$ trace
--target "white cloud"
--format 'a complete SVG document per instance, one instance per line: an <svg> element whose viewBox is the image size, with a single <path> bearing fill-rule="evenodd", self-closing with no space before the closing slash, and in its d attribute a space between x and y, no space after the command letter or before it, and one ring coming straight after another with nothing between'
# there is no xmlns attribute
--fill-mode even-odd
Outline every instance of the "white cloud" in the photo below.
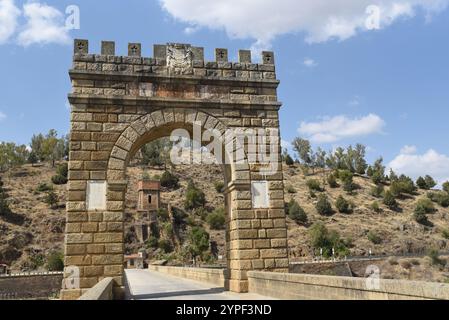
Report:
<svg viewBox="0 0 449 320"><path fill-rule="evenodd" d="M368 6L373 5L377 6L380 10L379 28L384 28L402 18L411 18L421 9L427 18L447 8L449 0L335 0L331 1L327 0L222 0L218 1L204 0L159 0L163 8L174 18L195 27L204 27L217 30L225 30L230 37L242 39L252 39L256 41L254 47L261 48L269 48L273 39L280 35L292 33L304 33L306 41L310 43L324 42L331 39L344 40L354 36L358 33L369 29L366 23L369 17L367 10Z"/></svg>
<svg viewBox="0 0 449 320"><path fill-rule="evenodd" d="M7 118L6 114L4 114L4 113L0 111L0 121L2 121Z"/></svg>
<svg viewBox="0 0 449 320"><path fill-rule="evenodd" d="M333 143L346 138L351 138L378 133L382 133L382 131L385 126L385 121L377 115L374 114L370 114L366 116L352 119L342 115L330 118L328 117L319 122L302 122L298 131L300 134L304 135L313 142L318 143Z"/></svg>
<svg viewBox="0 0 449 320"><path fill-rule="evenodd" d="M417 147L415 146L411 146L407 145L405 146L401 149L400 154L406 155L415 154L417 151Z"/></svg>
<svg viewBox="0 0 449 320"><path fill-rule="evenodd" d="M441 154L432 149L423 154L417 154L417 150L415 148L415 152L411 153L411 149L407 148L403 148L398 156L389 163L388 167L394 170L395 172L408 175L417 180L418 176L430 175L437 180L440 185L444 182L449 180L449 156L447 155Z"/></svg>
<svg viewBox="0 0 449 320"><path fill-rule="evenodd" d="M66 44L70 43L69 31L67 27L66 29L64 16L60 11L53 7L37 2L30 2L23 5L24 15L27 19L27 22L23 30L19 33L17 41L20 45L27 46L35 43L40 44L47 44L51 43Z"/></svg>
<svg viewBox="0 0 449 320"><path fill-rule="evenodd" d="M0 0L0 44L5 43L14 33L16 29L18 24L17 20L20 14L20 10L16 7L13 0Z"/></svg>
<svg viewBox="0 0 449 320"><path fill-rule="evenodd" d="M318 63L313 59L309 58L305 58L303 64L307 67L312 68L318 66Z"/></svg>

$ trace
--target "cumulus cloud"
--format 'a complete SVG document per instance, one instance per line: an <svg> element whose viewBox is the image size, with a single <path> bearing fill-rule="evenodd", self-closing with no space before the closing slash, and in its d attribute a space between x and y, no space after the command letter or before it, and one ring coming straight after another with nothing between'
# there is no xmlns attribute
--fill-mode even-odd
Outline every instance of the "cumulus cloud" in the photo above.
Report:
<svg viewBox="0 0 449 320"><path fill-rule="evenodd" d="M389 163L388 167L399 173L408 175L417 180L418 176L430 175L437 180L440 185L444 182L449 180L449 156L447 155L441 154L432 149L423 154L418 154L416 148L413 153L408 147L404 147L401 151L400 154Z"/></svg>
<svg viewBox="0 0 449 320"><path fill-rule="evenodd" d="M292 33L304 33L307 43L317 43L327 41L331 39L344 40L354 36L359 32L375 29L385 28L400 19L414 17L418 11L424 12L426 19L448 7L449 0L331 0L263 0L222 0L218 1L204 0L159 0L163 8L174 18L195 27L204 27L217 30L225 30L230 37L242 39L250 38L256 40L255 47L269 47L273 39L280 35ZM374 5L379 15L374 28L367 21L374 15L367 9Z"/></svg>
<svg viewBox="0 0 449 320"><path fill-rule="evenodd" d="M333 143L343 139L364 136L372 134L381 133L385 125L385 121L377 115L373 114L370 114L366 116L352 119L343 115L337 116L330 118L328 117L318 122L302 122L298 131L301 134L305 136L313 142L318 143Z"/></svg>
<svg viewBox="0 0 449 320"><path fill-rule="evenodd" d="M6 117L6 113L5 115L4 113L0 111L0 121L4 121L2 120L6 119L7 115Z"/></svg>
<svg viewBox="0 0 449 320"><path fill-rule="evenodd" d="M400 154L408 155L413 154L415 154L417 152L417 148L418 147L414 146L407 145L405 146L401 149Z"/></svg>
<svg viewBox="0 0 449 320"><path fill-rule="evenodd" d="M37 43L38 44L47 44L51 43L66 44L70 43L69 31L67 27L66 29L64 16L60 11L53 7L37 2L31 2L25 4L23 7L24 15L27 20L27 22L23 30L19 33L17 41L20 45L27 46Z"/></svg>
<svg viewBox="0 0 449 320"><path fill-rule="evenodd" d="M315 67L319 64L313 59L309 58L305 58L303 63L306 67L311 68Z"/></svg>
<svg viewBox="0 0 449 320"><path fill-rule="evenodd" d="M15 5L14 0L0 0L0 44L4 43L9 40L14 33L17 27L18 23L18 18L20 15L20 11Z"/></svg>

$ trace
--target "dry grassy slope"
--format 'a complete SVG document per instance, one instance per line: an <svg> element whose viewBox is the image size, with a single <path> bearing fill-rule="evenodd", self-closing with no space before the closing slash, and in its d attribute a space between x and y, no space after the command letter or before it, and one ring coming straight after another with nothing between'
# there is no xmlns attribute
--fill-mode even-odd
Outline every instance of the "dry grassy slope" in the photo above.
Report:
<svg viewBox="0 0 449 320"><path fill-rule="evenodd" d="M320 220L324 221L328 228L338 231L343 237L352 238L355 247L351 249L353 255L364 255L371 248L374 254L395 254L434 246L448 250L448 241L441 236L441 229L449 227L449 210L438 207L438 212L428 217L435 224L435 228L426 228L413 221L412 214L415 198L400 201L403 212L394 212L382 206L384 211L379 214L373 212L369 207L375 199L368 193L373 184L367 179L356 176L355 181L361 188L355 196L347 196L341 188L335 189L327 188L327 193L333 201L341 194L355 203L357 207L354 213L349 215L337 213L330 217L319 216L314 208L314 199L310 198L306 185L306 179L298 168L284 167L285 187L292 185L297 190L297 194L286 194L286 201L294 197L307 212L311 223ZM55 170L47 165L40 167L32 167L27 165L12 171L11 178L5 177L3 179L11 197L13 211L24 218L24 223L11 223L0 218L0 253L13 259L13 269L18 269L23 262L27 260L30 251L50 252L50 250L62 248L65 213L64 207L52 211L42 200L42 195L32 193L41 181L49 181ZM219 166L178 166L174 171L180 177L181 189L163 192L162 203L170 203L175 207L183 208L184 193L188 179L193 179L199 188L205 192L209 208L223 206L224 202L223 195L217 193L213 183L224 179ZM308 244L307 227L299 226L288 218L290 255L293 260L303 257L310 257L312 253ZM142 170L136 166L128 169L129 182L126 211L129 217L134 216L137 199L136 185ZM217 241L221 252L224 253L224 231L211 231L211 239ZM381 235L383 242L379 245L375 245L368 241L366 234L370 229ZM55 186L63 205L65 198L65 186ZM163 170L149 170L151 175L162 174ZM306 177L322 179L319 175ZM425 192L420 192L420 196L425 196ZM127 222L128 228L131 222Z"/></svg>
<svg viewBox="0 0 449 320"><path fill-rule="evenodd" d="M55 210L51 209L42 200L45 194L34 192L40 182L51 182L51 176L55 174L55 169L47 165L33 167L30 165L26 165L19 168L14 169L8 174L2 176L5 187L10 197L10 206L14 214L12 219L5 219L0 218L0 260L10 263L13 270L20 270L23 265L33 253L41 253L46 254L52 250L62 250L63 246L65 219L65 195L66 191L65 186L55 186L55 190L60 199L60 207Z"/></svg>

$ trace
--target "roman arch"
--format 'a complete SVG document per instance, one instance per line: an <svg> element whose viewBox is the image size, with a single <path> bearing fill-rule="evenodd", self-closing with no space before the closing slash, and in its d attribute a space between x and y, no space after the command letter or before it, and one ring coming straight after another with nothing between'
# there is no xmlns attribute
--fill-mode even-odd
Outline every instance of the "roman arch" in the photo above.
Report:
<svg viewBox="0 0 449 320"><path fill-rule="evenodd" d="M73 66L69 73L73 89L69 96L71 107L71 121L67 215L65 246L65 275L61 299L75 299L105 277L114 277L118 294L123 288L123 230L124 204L127 184L126 167L133 154L149 141L168 135L175 129L184 129L191 133L196 125L202 132L213 130L218 133L227 160L223 164L226 187L225 192L227 219L226 237L228 272L227 289L237 292L248 291L247 270L288 271L287 235L285 218L283 178L280 158L279 109L281 105L277 100L278 81L275 74L274 53L262 52L262 64L251 63L251 51L239 50L239 62L229 62L227 49L216 49L214 62L204 62L204 49L183 44L154 45L154 58L141 57L141 45L137 43L129 44L127 56L116 56L114 42L102 42L100 54L89 54L87 40L75 40ZM240 145L232 132L248 129L263 133L263 139L246 140ZM267 148L271 156L268 164L258 155Z"/></svg>

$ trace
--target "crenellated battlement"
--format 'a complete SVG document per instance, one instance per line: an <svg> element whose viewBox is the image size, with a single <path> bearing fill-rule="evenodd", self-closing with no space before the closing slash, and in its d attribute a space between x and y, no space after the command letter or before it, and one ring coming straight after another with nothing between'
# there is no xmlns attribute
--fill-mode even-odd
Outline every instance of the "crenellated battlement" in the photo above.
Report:
<svg viewBox="0 0 449 320"><path fill-rule="evenodd" d="M170 43L163 45L154 45L153 52L153 57L142 57L142 45L138 43L128 43L128 56L117 56L115 50L115 42L109 41L102 41L100 54L89 54L89 41L77 39L74 42L74 62L73 69L94 72L117 72L125 74L156 75L168 76L179 75L187 75L211 78L220 78L255 81L276 81L274 52L268 51L262 52L262 63L252 63L251 50L238 50L238 62L229 61L228 50L223 48L215 48L215 61L205 61L204 48L185 44Z"/></svg>

